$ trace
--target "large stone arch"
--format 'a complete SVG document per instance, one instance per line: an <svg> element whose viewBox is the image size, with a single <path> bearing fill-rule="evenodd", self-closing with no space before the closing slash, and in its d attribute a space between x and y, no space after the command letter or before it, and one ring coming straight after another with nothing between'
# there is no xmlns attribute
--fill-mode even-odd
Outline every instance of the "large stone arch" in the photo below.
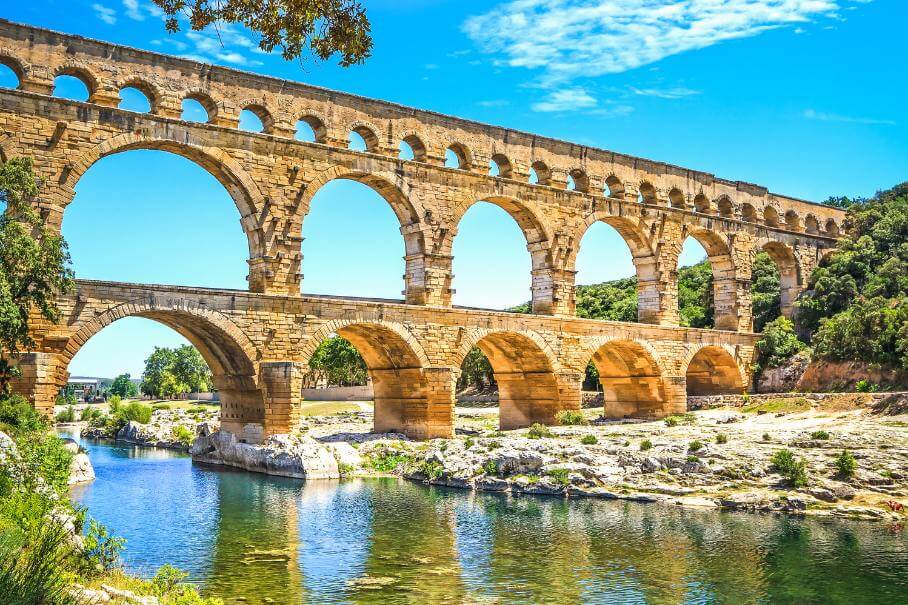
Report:
<svg viewBox="0 0 908 605"><path fill-rule="evenodd" d="M492 367L499 391L499 407L500 427L504 430L528 426L534 423L553 424L557 413L563 408L560 394L557 373L560 368L557 357L545 341L538 334L528 331L486 330L473 330L463 338L453 360L453 365L460 366L471 348L478 347L486 357Z"/></svg>
<svg viewBox="0 0 908 605"><path fill-rule="evenodd" d="M260 214L266 206L265 198L256 184L239 162L219 148L203 146L177 139L181 131L173 131L170 136L155 136L136 133L124 133L113 137L87 150L68 166L59 177L58 185L62 192L58 229L62 227L63 213L75 195L75 186L85 173L97 162L104 157L133 150L158 150L175 154L194 162L212 175L227 191L233 200L240 215L241 223L247 236L250 258L255 259L265 255L265 245L259 224Z"/></svg>
<svg viewBox="0 0 908 605"><path fill-rule="evenodd" d="M307 363L320 343L331 335L336 334L346 339L359 351L365 362L372 382L374 405L374 432L400 432L414 438L424 438L437 435L431 434L430 402L426 370L430 364L425 352L413 335L402 325L384 320L377 316L364 316L355 318L329 321L307 339L302 351L303 363ZM450 397L449 408L454 404Z"/></svg>
<svg viewBox="0 0 908 605"><path fill-rule="evenodd" d="M780 312L786 317L791 317L794 310L794 305L803 283L801 268L794 250L789 246L782 242L774 240L765 240L759 243L759 249L768 254L772 259L778 270L780 278Z"/></svg>
<svg viewBox="0 0 908 605"><path fill-rule="evenodd" d="M120 304L96 316L85 324L68 340L61 357L64 369L88 340L110 324L125 317L142 317L156 321L173 329L184 337L197 348L212 370L213 380L221 398L221 423L223 428L237 434L242 440L257 441L268 431L263 395L258 385L258 368L260 353L248 336L225 315L181 299L164 299ZM57 381L63 383L67 379L63 375Z"/></svg>
<svg viewBox="0 0 908 605"><path fill-rule="evenodd" d="M583 237L594 223L601 222L607 224L617 231L629 248L636 271L637 285L638 321L642 323L658 323L661 315L661 297L658 264L649 229L642 220L627 216L616 216L606 210L598 210L586 216L576 231L573 238L574 244L566 261L566 269L571 272L576 272L576 262Z"/></svg>
<svg viewBox="0 0 908 605"><path fill-rule="evenodd" d="M710 228L695 224L688 224L682 234L681 240L675 247L672 267L677 273L679 256L686 236L692 237L702 245L706 252L713 276L714 314L714 329L737 330L739 326L739 310L737 272L730 245L724 236Z"/></svg>
<svg viewBox="0 0 908 605"><path fill-rule="evenodd" d="M589 358L597 370L603 390L604 417L616 419L632 417L652 418L664 416L672 410L670 399L673 393L665 383L665 368L656 350L648 343L643 340L607 337L593 341Z"/></svg>
<svg viewBox="0 0 908 605"><path fill-rule="evenodd" d="M685 377L687 396L693 396L735 394L739 394L746 389L748 383L741 365L738 361L733 347L726 345L701 345L690 350L682 364L681 368Z"/></svg>

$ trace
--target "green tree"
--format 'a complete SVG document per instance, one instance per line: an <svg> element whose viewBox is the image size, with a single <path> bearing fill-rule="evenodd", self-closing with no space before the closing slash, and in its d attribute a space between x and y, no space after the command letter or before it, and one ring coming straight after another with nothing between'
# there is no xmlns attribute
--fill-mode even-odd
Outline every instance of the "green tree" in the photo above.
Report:
<svg viewBox="0 0 908 605"><path fill-rule="evenodd" d="M370 56L372 47L370 24L360 3L354 0L271 0L267 2L246 0L152 0L166 15L165 28L172 33L180 30L180 17L187 17L191 29L198 31L212 25L216 27L224 23L238 23L256 32L261 36L259 47L268 53L279 47L284 58L290 60L300 57L306 48L319 59L326 60L336 53L341 54L340 64L345 67L362 62Z"/></svg>
<svg viewBox="0 0 908 605"><path fill-rule="evenodd" d="M339 336L334 336L326 339L318 346L309 361L310 369L319 377L325 380L330 386L357 386L366 385L368 373L366 364L359 352L350 342Z"/></svg>
<svg viewBox="0 0 908 605"><path fill-rule="evenodd" d="M681 326L697 328L709 328L714 326L714 304L712 268L708 260L704 260L692 266L680 268L678 274L678 290L680 321Z"/></svg>
<svg viewBox="0 0 908 605"><path fill-rule="evenodd" d="M811 275L805 292L796 303L798 310L796 317L798 333L813 342L815 354L820 358L835 360L855 360L908 368L908 245L908 183L903 183L891 189L879 192L870 199L855 201L849 205L845 226L846 236L840 239L836 249Z"/></svg>
<svg viewBox="0 0 908 605"><path fill-rule="evenodd" d="M118 396L122 398L135 398L138 394L138 386L131 380L131 376L128 372L117 376L113 381L108 391L109 394Z"/></svg>
<svg viewBox="0 0 908 605"><path fill-rule="evenodd" d="M472 347L465 357L461 365L461 374L458 379L457 388L460 390L471 386L478 389L492 388L496 386L493 369L490 363L483 352L477 347Z"/></svg>
<svg viewBox="0 0 908 605"><path fill-rule="evenodd" d="M797 338L792 321L782 315L766 324L762 331L761 339L756 342L757 362L760 367L776 367L780 365L787 359L804 349L806 345Z"/></svg>
<svg viewBox="0 0 908 605"><path fill-rule="evenodd" d="M174 361L171 371L178 384L186 385L187 390L183 392L209 392L212 388L212 374L210 368L196 348L190 345L184 345L174 350Z"/></svg>
<svg viewBox="0 0 908 605"><path fill-rule="evenodd" d="M576 301L577 313L579 317L631 322L637 322L637 277L630 277L587 286L578 286L576 294Z"/></svg>
<svg viewBox="0 0 908 605"><path fill-rule="evenodd" d="M5 362L0 373L0 394L9 394L9 381L19 372L9 364L8 356L35 345L29 334L29 319L35 313L45 320L56 323L60 314L56 302L57 296L71 291L74 284L67 244L61 236L47 228L39 215L29 202L39 192L30 158L14 158L0 165L0 203L6 208L0 219L0 349Z"/></svg>
<svg viewBox="0 0 908 605"><path fill-rule="evenodd" d="M781 315L781 279L777 266L770 256L763 251L755 255L752 271L752 283L751 287L754 331L759 332L763 331L765 325Z"/></svg>

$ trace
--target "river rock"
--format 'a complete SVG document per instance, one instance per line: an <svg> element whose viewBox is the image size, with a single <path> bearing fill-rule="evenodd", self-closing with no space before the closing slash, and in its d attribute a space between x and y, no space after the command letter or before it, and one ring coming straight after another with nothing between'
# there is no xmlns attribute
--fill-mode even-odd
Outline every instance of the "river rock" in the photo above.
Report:
<svg viewBox="0 0 908 605"><path fill-rule="evenodd" d="M154 435L149 431L147 426L134 421L130 421L117 432L116 438L120 440L140 444L154 440Z"/></svg>
<svg viewBox="0 0 908 605"><path fill-rule="evenodd" d="M89 482L95 480L95 473L93 467L87 454L83 452L78 452L73 457L70 467L70 475L67 483L71 485Z"/></svg>
<svg viewBox="0 0 908 605"><path fill-rule="evenodd" d="M327 448L334 456L339 466L344 466L355 469L361 468L362 464L362 459L358 451L348 443L344 442L335 442L324 444Z"/></svg>
<svg viewBox="0 0 908 605"><path fill-rule="evenodd" d="M18 456L18 451L14 440L8 435L0 431L0 461L4 460L9 456L14 458Z"/></svg>
<svg viewBox="0 0 908 605"><path fill-rule="evenodd" d="M78 444L75 440L67 438L62 438L64 448L68 451L73 454L77 454L80 452L80 448Z"/></svg>
<svg viewBox="0 0 908 605"><path fill-rule="evenodd" d="M275 435L270 437L261 445L253 445L239 442L233 433L221 430L206 437L198 436L190 449L190 453L195 461L236 467L251 471L274 475L304 479L335 479L340 477L337 460L329 450L314 439L303 436Z"/></svg>
<svg viewBox="0 0 908 605"><path fill-rule="evenodd" d="M501 452L494 458L500 475L523 474L536 473L548 461L549 457L534 451L510 449Z"/></svg>

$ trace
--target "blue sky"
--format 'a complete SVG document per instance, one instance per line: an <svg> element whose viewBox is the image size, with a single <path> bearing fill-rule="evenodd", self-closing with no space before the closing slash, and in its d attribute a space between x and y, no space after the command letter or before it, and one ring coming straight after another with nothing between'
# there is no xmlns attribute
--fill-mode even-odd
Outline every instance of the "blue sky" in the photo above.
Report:
<svg viewBox="0 0 908 605"><path fill-rule="evenodd" d="M308 60L290 63L258 51L254 35L232 26L222 31L223 47L210 32L167 34L157 13L147 0L36 0L4 6L3 18L324 86L674 163L768 186L772 191L820 201L830 195L867 195L905 179L908 162L908 82L903 76L908 55L903 39L908 4L897 0L610 0L523 0L500 2L458 2L446 0L366 0L375 40L374 56L363 65L345 69ZM63 224L80 277L245 288L247 248L232 201L212 177L188 161L158 152L136 151L102 160L85 174ZM355 182L333 182L317 195L304 227L304 292L401 297L404 247L393 213L377 195ZM520 230L502 210L480 203L463 218L455 244L455 303L499 308L525 301L529 295L529 258ZM124 370L138 375L152 346L180 344L176 334L147 320L118 321L91 340L70 366L74 374L112 375ZM583 240L578 263L580 284L632 274L629 252L616 234L602 224ZM683 262L697 261L703 252L689 245ZM61 82L60 94L78 92ZM148 173L168 176L149 182Z"/></svg>

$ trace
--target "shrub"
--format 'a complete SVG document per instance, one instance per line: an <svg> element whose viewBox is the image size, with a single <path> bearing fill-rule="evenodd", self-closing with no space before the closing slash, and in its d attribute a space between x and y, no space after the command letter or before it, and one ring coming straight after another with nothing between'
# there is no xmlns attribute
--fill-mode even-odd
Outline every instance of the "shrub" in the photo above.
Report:
<svg viewBox="0 0 908 605"><path fill-rule="evenodd" d="M75 412L75 408L70 405L56 415L56 421L60 423L71 423L75 421L76 417Z"/></svg>
<svg viewBox="0 0 908 605"><path fill-rule="evenodd" d="M444 468L442 464L436 460L425 460L422 465L421 472L430 480L435 480L442 476L444 472Z"/></svg>
<svg viewBox="0 0 908 605"><path fill-rule="evenodd" d="M413 460L411 456L403 452L390 450L386 450L373 457L370 463L374 470L381 473L390 473L394 472L401 466L408 466Z"/></svg>
<svg viewBox="0 0 908 605"><path fill-rule="evenodd" d="M157 404L152 405L152 409L153 411L164 410L171 410L172 408L170 404L159 403Z"/></svg>
<svg viewBox="0 0 908 605"><path fill-rule="evenodd" d="M527 433L527 437L531 439L548 438L553 436L552 432L544 425L540 423L533 423L529 429Z"/></svg>
<svg viewBox="0 0 908 605"><path fill-rule="evenodd" d="M198 414L203 413L209 410L207 406L198 405L188 408L187 412L190 414Z"/></svg>
<svg viewBox="0 0 908 605"><path fill-rule="evenodd" d="M595 445L599 442L595 435L591 435L587 434L589 435L584 435L581 439L581 444L588 445Z"/></svg>
<svg viewBox="0 0 908 605"><path fill-rule="evenodd" d="M499 470L498 465L496 460L492 459L488 459L483 465L482 469L484 474L491 476L498 474Z"/></svg>
<svg viewBox="0 0 908 605"><path fill-rule="evenodd" d="M653 446L652 442L648 439L642 440L639 447L641 451L645 451L650 450Z"/></svg>
<svg viewBox="0 0 908 605"><path fill-rule="evenodd" d="M806 345L797 338L792 321L783 315L764 325L760 340L756 341L757 361L761 367L777 367L794 355L804 349Z"/></svg>
<svg viewBox="0 0 908 605"><path fill-rule="evenodd" d="M878 391L878 386L875 384L865 379L863 379L858 381L855 385L855 391L861 393L872 393Z"/></svg>
<svg viewBox="0 0 908 605"><path fill-rule="evenodd" d="M570 483L570 471L565 468L558 468L546 471L546 475L552 478L556 484L562 487L567 487Z"/></svg>
<svg viewBox="0 0 908 605"><path fill-rule="evenodd" d="M716 436L716 443L721 444L726 444L728 440L727 434L721 433Z"/></svg>
<svg viewBox="0 0 908 605"><path fill-rule="evenodd" d="M569 426L586 425L587 421L582 412L578 410L561 410L556 415L556 420L560 425Z"/></svg>
<svg viewBox="0 0 908 605"><path fill-rule="evenodd" d="M7 397L0 396L0 423L10 428L13 433L20 431L29 432L42 430L47 427L47 419L39 412L23 397L18 394Z"/></svg>
<svg viewBox="0 0 908 605"><path fill-rule="evenodd" d="M111 536L106 527L95 520L91 520L89 524L89 530L84 539L84 573L90 574L99 571L109 571L117 565L120 553L124 547L126 540L120 537Z"/></svg>
<svg viewBox="0 0 908 605"><path fill-rule="evenodd" d="M667 427L674 427L678 425L679 421L677 416L670 416L666 418L665 417L664 422Z"/></svg>
<svg viewBox="0 0 908 605"><path fill-rule="evenodd" d="M109 409L111 414L115 413L118 409L122 403L122 399L120 395L113 395L108 399Z"/></svg>
<svg viewBox="0 0 908 605"><path fill-rule="evenodd" d="M857 464L853 455L847 450L843 450L841 454L835 458L835 464L837 472L837 476L847 479L853 477L857 469Z"/></svg>
<svg viewBox="0 0 908 605"><path fill-rule="evenodd" d="M172 430L172 439L188 447L191 446L195 438L195 432L185 425L175 425Z"/></svg>
<svg viewBox="0 0 908 605"><path fill-rule="evenodd" d="M830 437L829 433L823 430L819 430L811 433L810 435L812 439L817 440L828 440Z"/></svg>
<svg viewBox="0 0 908 605"><path fill-rule="evenodd" d="M151 406L136 402L135 402L121 406L117 413L122 415L126 422L133 421L143 424L150 422L153 411Z"/></svg>
<svg viewBox="0 0 908 605"><path fill-rule="evenodd" d="M80 414L80 421L83 421L91 423L103 417L103 414L100 409L95 407L88 406L83 408Z"/></svg>
<svg viewBox="0 0 908 605"><path fill-rule="evenodd" d="M17 544L6 535L0 543L0 591L6 603L25 604L64 605L79 605L80 601L70 590L66 569L66 562L73 554L67 532L60 525L50 524L42 527L39 531L21 544Z"/></svg>
<svg viewBox="0 0 908 605"><path fill-rule="evenodd" d="M689 444L688 451L695 452L700 450L704 447L702 442L698 440L694 440Z"/></svg>
<svg viewBox="0 0 908 605"><path fill-rule="evenodd" d="M686 461L689 463L695 462L699 462L700 458L694 455L690 455L686 457Z"/></svg>
<svg viewBox="0 0 908 605"><path fill-rule="evenodd" d="M664 419L666 426L671 427L678 426L679 424L690 425L696 424L696 415L690 412L679 415L672 415Z"/></svg>
<svg viewBox="0 0 908 605"><path fill-rule="evenodd" d="M486 445L488 450L490 451L501 448L501 443L497 440L492 440L488 441Z"/></svg>
<svg viewBox="0 0 908 605"><path fill-rule="evenodd" d="M771 437L769 433L767 432L765 432L762 436L762 440L767 442L770 441L771 441Z"/></svg>
<svg viewBox="0 0 908 605"><path fill-rule="evenodd" d="M770 460L772 465L785 479L788 484L793 487L802 487L807 484L806 462L802 459L796 459L790 450L783 449L775 452Z"/></svg>

